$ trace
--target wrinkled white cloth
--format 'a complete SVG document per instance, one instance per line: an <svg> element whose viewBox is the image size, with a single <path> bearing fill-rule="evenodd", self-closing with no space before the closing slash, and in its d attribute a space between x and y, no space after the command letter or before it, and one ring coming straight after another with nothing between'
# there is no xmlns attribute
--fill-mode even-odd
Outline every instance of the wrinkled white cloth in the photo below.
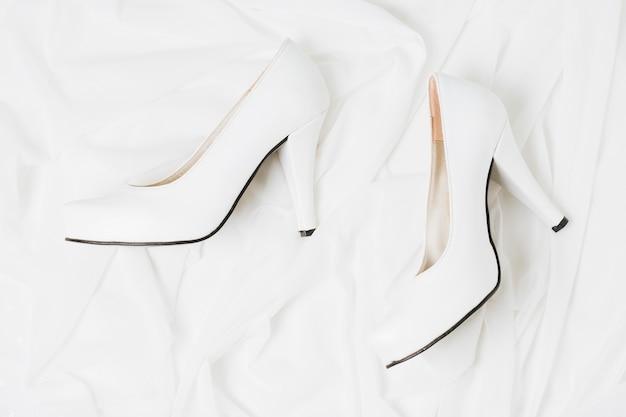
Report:
<svg viewBox="0 0 626 417"><path fill-rule="evenodd" d="M404 0L234 1L117 0L79 1L0 1L0 416L151 416L285 416L476 416L555 417L626 416L626 305L624 157L626 153L626 7L621 0L473 0L415 1ZM144 248L81 245L63 242L62 207L66 201L105 194L127 178L192 152L251 83L285 37L289 37L320 66L333 100L317 147L316 190L319 226L312 238L300 238L283 174L275 156L266 162L225 227L215 237L196 245ZM494 187L489 199L494 235L503 268L501 290L465 324L423 355L387 371L371 345L372 332L391 306L385 294L419 267L430 155L426 79L435 70L477 82L496 92L506 105L519 146L538 181L570 219L570 224L556 235L507 192Z"/></svg>

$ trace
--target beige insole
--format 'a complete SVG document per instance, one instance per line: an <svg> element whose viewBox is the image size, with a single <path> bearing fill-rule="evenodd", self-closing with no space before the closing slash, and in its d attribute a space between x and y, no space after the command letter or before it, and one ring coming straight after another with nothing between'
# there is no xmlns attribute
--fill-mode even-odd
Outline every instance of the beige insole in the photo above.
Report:
<svg viewBox="0 0 626 417"><path fill-rule="evenodd" d="M431 173L427 206L426 223L425 245L423 262L418 274L432 267L441 256L448 242L450 226L450 210L447 168L439 99L436 82L432 76L429 82L430 107L432 128Z"/></svg>

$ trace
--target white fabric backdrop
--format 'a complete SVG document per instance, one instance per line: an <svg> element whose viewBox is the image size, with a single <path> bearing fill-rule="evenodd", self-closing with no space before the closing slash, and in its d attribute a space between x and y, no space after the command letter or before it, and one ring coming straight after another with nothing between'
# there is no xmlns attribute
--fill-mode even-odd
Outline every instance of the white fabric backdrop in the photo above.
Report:
<svg viewBox="0 0 626 417"><path fill-rule="evenodd" d="M0 416L302 416L626 416L626 310L624 156L626 152L626 6L619 0L453 0L437 1L373 0L266 1L8 0L0 3ZM154 248L103 247L65 243L61 221L63 202L104 194L129 177L191 152L250 84L285 36L291 38L320 66L333 99L318 148L316 186L319 228L311 238L300 239L285 181L275 156L265 164L228 223L216 236L201 244ZM473 80L495 91L507 106L515 135L536 178L572 221L557 236L506 192L493 187L490 202L495 239L503 265L503 283L498 293L462 327L420 357L386 371L371 346L373 331L390 306L384 295L419 266L430 147L425 82L434 70Z"/></svg>

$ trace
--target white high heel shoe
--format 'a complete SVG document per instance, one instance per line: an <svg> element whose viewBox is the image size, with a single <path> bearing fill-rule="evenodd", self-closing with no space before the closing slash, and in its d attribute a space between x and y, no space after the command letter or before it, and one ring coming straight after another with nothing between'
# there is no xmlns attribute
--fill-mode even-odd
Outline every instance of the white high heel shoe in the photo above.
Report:
<svg viewBox="0 0 626 417"><path fill-rule="evenodd" d="M313 192L315 150L319 134L329 103L328 93L323 78L311 60L295 47L291 41L286 40L261 74L221 122L186 162L167 177L146 185L126 185L112 195L96 199L75 201L66 206L66 241L108 245L168 245L199 242L212 236L223 226L265 159L278 149L294 204L299 229L302 236L310 236L316 228Z"/></svg>
<svg viewBox="0 0 626 417"><path fill-rule="evenodd" d="M421 354L455 329L482 306L496 291L500 282L500 267L497 253L491 235L486 196L490 179L495 180L510 191L530 208L557 233L569 222L547 197L528 170L513 138L504 106L495 95L478 85L441 74L434 74L429 81L429 90L432 127L432 156L425 245L422 265L416 276L403 286L393 309L385 318L375 333L373 341L389 368Z"/></svg>

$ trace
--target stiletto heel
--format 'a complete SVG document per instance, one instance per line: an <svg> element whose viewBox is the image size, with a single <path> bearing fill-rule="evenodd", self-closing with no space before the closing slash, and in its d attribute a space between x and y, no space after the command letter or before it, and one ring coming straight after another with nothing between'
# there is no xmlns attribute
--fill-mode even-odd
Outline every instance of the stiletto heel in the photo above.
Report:
<svg viewBox="0 0 626 417"><path fill-rule="evenodd" d="M429 81L430 108L432 121L432 162L422 265L413 279L408 280L397 290L394 307L383 320L374 335L373 342L389 368L419 355L437 343L459 326L481 307L498 289L501 277L499 258L491 234L487 195L490 179L495 179L528 205L545 221L557 231L567 224L567 220L545 195L530 173L514 141L503 104L489 91L472 83L437 73Z"/></svg>
<svg viewBox="0 0 626 417"><path fill-rule="evenodd" d="M314 166L316 149L320 131L326 114L325 111L301 128L289 135L285 144L278 150L278 154L292 198L299 230L302 237L311 236L315 230L316 224L313 187L314 183Z"/></svg>
<svg viewBox="0 0 626 417"><path fill-rule="evenodd" d="M243 94L240 99L190 157L174 172L156 181L150 181L146 184L128 184L107 196L95 199L75 201L65 206L67 241L105 245L128 245L137 246L182 244L200 242L214 235L224 226L261 165L269 155L284 145L281 153L296 208L300 228L302 235L310 235L315 227L312 186L316 140L324 113L329 105L329 97L324 80L315 64L289 40L285 40L265 69Z"/></svg>
<svg viewBox="0 0 626 417"><path fill-rule="evenodd" d="M568 219L560 212L540 187L526 165L514 139L510 125L507 121L493 156L494 166L492 174L492 179L505 188L519 200L525 204L556 232L562 229L568 223Z"/></svg>

